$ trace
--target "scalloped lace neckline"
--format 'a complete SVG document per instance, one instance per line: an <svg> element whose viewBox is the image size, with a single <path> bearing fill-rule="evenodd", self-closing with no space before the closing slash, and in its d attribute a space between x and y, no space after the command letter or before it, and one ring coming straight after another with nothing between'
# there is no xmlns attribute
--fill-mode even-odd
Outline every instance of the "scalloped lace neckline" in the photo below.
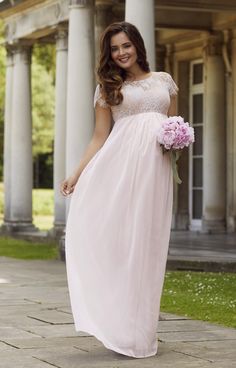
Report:
<svg viewBox="0 0 236 368"><path fill-rule="evenodd" d="M125 84L134 84L136 85L146 81L153 77L154 73L152 71L151 74L147 77L143 79L137 80L132 80L134 81L130 80L126 80L122 83Z"/></svg>

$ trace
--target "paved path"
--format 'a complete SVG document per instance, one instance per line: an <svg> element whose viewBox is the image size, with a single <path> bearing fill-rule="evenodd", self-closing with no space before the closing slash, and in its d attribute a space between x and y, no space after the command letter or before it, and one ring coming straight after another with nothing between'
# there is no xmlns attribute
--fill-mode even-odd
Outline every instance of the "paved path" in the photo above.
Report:
<svg viewBox="0 0 236 368"><path fill-rule="evenodd" d="M184 269L202 271L213 271L236 272L236 233L229 234L225 233L219 234L206 234L198 232L184 231L172 231L171 234L170 245L168 259L168 269Z"/></svg>
<svg viewBox="0 0 236 368"><path fill-rule="evenodd" d="M171 231L170 246L167 265L168 269L177 270L182 269L202 271L231 272L236 272L236 233L206 234L200 232L184 231ZM31 241L46 242L52 240L46 231L41 231L39 232L15 233L14 236L20 238ZM63 247L62 256L64 256L64 247Z"/></svg>
<svg viewBox="0 0 236 368"><path fill-rule="evenodd" d="M85 333L75 334L70 308L64 263L57 261L23 261L0 257L0 368L91 368L95 367L106 368L140 368L150 367L163 368L236 368L236 329L225 328L168 314L161 313L162 319L159 323L159 348L157 356L143 359L136 359L124 356L107 349L95 338Z"/></svg>

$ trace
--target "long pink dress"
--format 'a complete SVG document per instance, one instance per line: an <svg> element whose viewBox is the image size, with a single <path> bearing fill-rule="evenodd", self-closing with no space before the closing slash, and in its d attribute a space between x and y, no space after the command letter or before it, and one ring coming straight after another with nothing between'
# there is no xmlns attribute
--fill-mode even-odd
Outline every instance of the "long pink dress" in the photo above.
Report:
<svg viewBox="0 0 236 368"><path fill-rule="evenodd" d="M121 104L111 108L114 122L111 132L104 144L85 167L77 183L71 199L66 231L66 262L69 290L76 331L83 331L95 336L107 348L122 354L138 358L151 356L157 354L157 328L162 290L166 265L171 225L173 192L173 179L169 153L163 155L156 138L156 131L161 121L166 118L170 102L170 95L177 93L178 88L169 74L165 72L154 72L148 77L140 81L124 82L122 89L124 98ZM97 85L94 101L105 108L106 104L102 99Z"/></svg>

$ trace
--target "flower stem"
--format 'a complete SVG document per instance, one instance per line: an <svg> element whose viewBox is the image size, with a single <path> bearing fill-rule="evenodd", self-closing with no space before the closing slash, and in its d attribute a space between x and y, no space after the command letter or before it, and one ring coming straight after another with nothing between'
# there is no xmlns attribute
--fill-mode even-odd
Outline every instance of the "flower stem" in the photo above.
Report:
<svg viewBox="0 0 236 368"><path fill-rule="evenodd" d="M180 150L171 150L171 159L173 174L174 179L177 184L181 184L182 182L182 180L180 178L178 174L178 170L177 161L179 158L181 154Z"/></svg>

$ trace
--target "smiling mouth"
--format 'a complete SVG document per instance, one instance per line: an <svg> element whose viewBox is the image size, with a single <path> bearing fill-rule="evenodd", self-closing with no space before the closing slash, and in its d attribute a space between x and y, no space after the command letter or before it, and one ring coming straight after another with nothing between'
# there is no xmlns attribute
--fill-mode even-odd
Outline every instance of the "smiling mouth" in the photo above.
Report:
<svg viewBox="0 0 236 368"><path fill-rule="evenodd" d="M125 57L123 58L119 58L119 61L123 63L127 62L129 59L129 57Z"/></svg>

